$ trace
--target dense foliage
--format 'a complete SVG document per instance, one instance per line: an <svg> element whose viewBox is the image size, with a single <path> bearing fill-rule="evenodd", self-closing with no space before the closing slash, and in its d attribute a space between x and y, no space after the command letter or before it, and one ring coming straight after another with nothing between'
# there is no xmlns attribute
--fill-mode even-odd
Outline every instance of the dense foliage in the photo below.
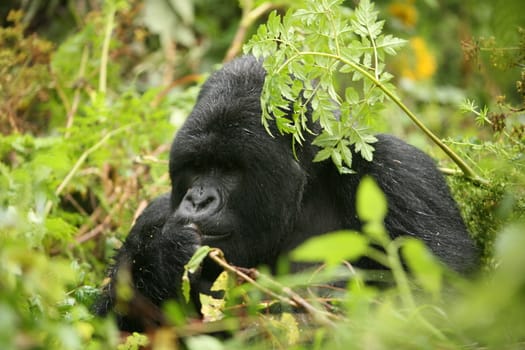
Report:
<svg viewBox="0 0 525 350"><path fill-rule="evenodd" d="M3 1L0 8L0 349L96 349L176 346L180 340L189 348L328 348L355 349L426 348L519 349L525 346L524 200L525 94L525 4L521 1L384 1L355 3L336 1L240 1L215 2L204 0L180 0L38 1ZM417 240L387 240L381 226L385 202L372 181L363 183L358 200L359 215L369 223L362 233L334 233L307 243L293 254L292 259L324 261L327 267L310 273L271 277L263 271L242 272L227 264L216 250L204 248L189 267L194 269L207 252L237 279L228 279L225 273L217 283L228 290L225 300L204 300L206 322L186 319L175 303L167 305L166 314L175 326L145 335L120 335L111 319L97 320L88 312L113 253L148 200L168 189L167 149L178 126L192 107L202 75L223 59L239 53L252 34L256 34L245 49L271 58L264 63L271 74L264 100L273 111L289 106L282 97L295 100L296 120L262 119L263 123L277 122L281 131L294 134L297 144L303 143L305 101L294 97L304 90L326 131L315 140L323 148L317 160L330 158L345 172L351 172L348 145L373 158L373 132L386 131L397 134L440 159L471 232L484 253L483 272L465 279L442 268ZM377 277L338 263L368 254L393 270ZM350 276L350 282L327 300L315 296L303 285L313 281L322 285L334 276ZM440 137L455 157L449 158L416 127L413 118ZM380 290L367 281L379 278L392 280L392 287ZM331 117L335 102L342 113L340 122ZM410 275L400 265L400 257L405 257ZM288 72L305 79L290 81ZM356 249L340 251L338 247L350 245ZM222 330L229 336L213 337ZM330 251L329 256L319 255L320 250Z"/></svg>

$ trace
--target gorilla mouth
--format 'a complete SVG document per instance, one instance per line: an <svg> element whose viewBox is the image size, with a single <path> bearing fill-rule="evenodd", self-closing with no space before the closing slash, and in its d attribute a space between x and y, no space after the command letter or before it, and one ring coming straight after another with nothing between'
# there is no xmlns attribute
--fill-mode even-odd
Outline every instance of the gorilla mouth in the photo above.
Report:
<svg viewBox="0 0 525 350"><path fill-rule="evenodd" d="M204 244L204 242L209 243L211 243L222 240L231 236L231 232L224 233L222 232L216 232L204 231L195 223L189 223L184 226L184 227L190 229L198 234L198 235L202 240Z"/></svg>
<svg viewBox="0 0 525 350"><path fill-rule="evenodd" d="M211 234L204 234L201 236L203 241L203 242L207 243L207 244L216 242L221 241L227 238L232 234L229 233L215 233Z"/></svg>

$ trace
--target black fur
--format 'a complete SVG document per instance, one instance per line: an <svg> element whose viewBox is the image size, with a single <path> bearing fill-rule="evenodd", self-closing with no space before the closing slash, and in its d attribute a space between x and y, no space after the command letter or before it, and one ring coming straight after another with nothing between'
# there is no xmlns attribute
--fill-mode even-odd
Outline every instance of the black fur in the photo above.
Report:
<svg viewBox="0 0 525 350"><path fill-rule="evenodd" d="M298 159L293 157L289 136L271 137L261 125L260 96L265 74L260 62L249 56L237 59L212 75L203 86L194 109L174 139L170 155L171 197L163 196L155 200L140 218L117 257L116 265L110 273L114 277L120 266L131 265L134 287L157 306L169 298L179 298L181 269L199 243L223 249L228 260L237 266L252 267L262 264L274 267L278 258L308 238L338 229L361 229L355 210L355 194L360 179L365 175L373 176L388 198L389 210L384 224L392 237L407 235L421 238L442 261L458 272L470 271L476 264L477 253L443 177L430 157L391 135L377 135L373 162L367 162L355 153L353 167L357 174L341 176L330 161L311 163L318 149L307 142L298 151ZM197 279L203 285L212 282L221 270L207 261ZM98 313L103 314L114 306L114 284L109 287ZM148 244L150 234L159 239ZM361 261L361 267L367 268L370 261ZM279 135L278 130L272 129L273 135Z"/></svg>

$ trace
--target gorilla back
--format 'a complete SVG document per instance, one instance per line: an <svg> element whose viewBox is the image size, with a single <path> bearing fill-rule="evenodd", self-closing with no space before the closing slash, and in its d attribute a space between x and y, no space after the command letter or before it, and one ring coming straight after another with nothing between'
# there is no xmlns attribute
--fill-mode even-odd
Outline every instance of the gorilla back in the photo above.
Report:
<svg viewBox="0 0 525 350"><path fill-rule="evenodd" d="M293 155L289 136L270 136L261 124L261 109L260 98L265 76L261 63L250 55L231 61L212 75L203 86L193 110L175 137L171 149L169 170L172 183L171 193L156 199L140 217L118 255L110 274L116 280L121 268L129 268L134 291L158 307L168 298L179 299L183 268L198 245L208 245L220 248L231 263L244 267L255 267L262 264L275 267L278 258L310 237L341 229L360 230L361 224L356 215L355 200L357 187L362 177L368 175L374 178L387 197L388 209L385 225L391 237L406 235L421 238L437 257L457 272L467 272L477 265L477 252L444 179L431 158L417 149L392 136L378 134L373 161L369 162L353 153L355 175L341 175L331 161L311 162L319 149L307 142L297 150L297 158ZM220 272L219 268L208 260L191 282L196 291L205 291ZM115 306L115 281L111 282L95 307L98 315L104 315ZM120 327L132 329L145 324L140 315L119 315ZM370 261L363 260L354 264L363 268L374 267ZM272 129L273 135L279 135L278 130Z"/></svg>

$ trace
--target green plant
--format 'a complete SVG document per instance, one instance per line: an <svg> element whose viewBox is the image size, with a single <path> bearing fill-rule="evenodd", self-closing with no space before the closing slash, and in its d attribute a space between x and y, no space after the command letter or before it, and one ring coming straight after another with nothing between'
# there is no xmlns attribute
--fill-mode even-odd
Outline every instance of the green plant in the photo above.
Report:
<svg viewBox="0 0 525 350"><path fill-rule="evenodd" d="M525 245L521 232L523 224L505 226L497 240L495 256L499 266L490 274L468 280L453 273L442 266L420 241L405 237L389 239L382 224L387 209L385 197L371 178L362 181L357 194L358 215L365 222L363 233L343 231L312 238L294 250L291 255L292 261L324 263L324 267L293 276L270 277L266 272L252 269L247 270L230 265L218 250L202 247L189 264L187 269L196 269L207 254L238 281L247 282L235 285L221 282L221 288L226 290L226 303L221 304L219 317L194 329L182 324L172 330L180 335L184 335L188 342L201 337L195 335L220 330L231 332L234 336L221 345L228 348L293 346L299 349L315 348L358 349L368 348L387 349L399 347L408 349L435 348L453 349L467 347L475 349L519 349L525 340L524 323L520 307L525 304L522 291L525 281L519 273L523 259L518 256ZM365 282L374 276L374 272L354 270L348 263L366 256L391 269L391 279L381 279L384 287L378 288ZM343 277L350 278L344 290L332 290L331 296L313 294L310 290L312 284L317 285ZM277 308L285 313L280 316L273 316L270 310L276 307L275 303L282 306ZM322 247L330 249L330 254L319 254ZM287 313L287 307L293 307L296 313ZM341 263L345 266L346 274L341 274ZM256 327L246 325L250 322L256 322ZM403 269L403 262L409 270Z"/></svg>
<svg viewBox="0 0 525 350"><path fill-rule="evenodd" d="M114 237L125 233L139 204L137 198L150 197L164 191L167 186L165 152L175 130L168 117L173 110L184 113L193 102L196 90L192 89L162 98L160 88L139 92L134 84L129 84L119 62L109 59L122 44L112 35L119 13L127 10L122 1L108 1L98 16L91 14L85 27L59 45L50 56L52 45L33 35L26 36L17 12L12 12L13 26L0 29L0 41L10 45L1 45L0 60L10 61L8 65L2 65L3 73L0 86L8 115L13 121L0 137L0 296L1 320L0 345L1 349L52 349L116 348L119 335L111 319L95 321L88 308L97 293L108 258L119 243ZM18 122L38 119L42 115L53 115L51 122L28 125ZM141 184L147 181L153 184L142 191ZM32 135L36 124L39 132Z"/></svg>
<svg viewBox="0 0 525 350"><path fill-rule="evenodd" d="M270 16L266 25L260 27L257 33L246 46L245 51L250 51L257 57L264 57L264 66L268 73L261 98L263 109L262 123L268 128L268 121L274 119L279 132L292 134L294 143L302 143L305 139L303 132L309 132L306 114L310 104L312 111L312 119L319 122L323 129L313 142L323 149L316 155L315 162L331 158L342 173L351 172L352 155L349 150L351 146L367 160L372 160L374 138L366 129L367 121L376 117L386 97L402 109L404 113L454 161L467 177L478 182L484 182L465 162L426 127L395 94L395 88L390 82L392 75L385 71L385 57L394 54L404 41L382 33L384 22L377 19L377 12L368 0L361 1L353 14L347 13L338 0L304 1L298 9L289 11L282 18L274 12ZM344 95L336 92L335 73L350 74L356 85L345 88ZM285 113L290 107L290 101L293 101L293 120L286 118Z"/></svg>
<svg viewBox="0 0 525 350"><path fill-rule="evenodd" d="M0 105L0 132L6 134L13 132L35 131L46 126L48 117L44 111L39 110L38 105L48 98L50 74L48 65L53 47L52 43L35 36L23 36L27 26L22 22L22 11L11 11L7 17L7 21L11 23L10 27L0 27L0 95L3 99Z"/></svg>
<svg viewBox="0 0 525 350"><path fill-rule="evenodd" d="M485 267L480 275L462 279L441 268L417 241L384 239L379 223L384 202L370 183L365 186L360 205L373 223L363 233L340 232L326 235L325 240L310 241L293 255L298 260L325 262L324 268L291 275L285 272L273 277L263 267L250 271L229 265L215 248L206 252L236 278L221 277L217 287L228 290L226 300L203 299L208 323L187 319L173 303L165 309L174 325L151 334L127 336L118 332L112 319L94 319L88 309L101 283L107 262L145 201L169 188L166 154L174 131L193 104L198 89L181 85L198 80L197 70L220 61L229 45L237 52L241 39L232 40L240 11L236 2L184 1L184 5L194 7L193 18L184 19L175 9L176 19L192 37L184 46L184 38L171 36L168 44L149 32L149 24L137 25L140 1L92 1L83 8L83 2L3 1L0 12L18 3L31 12L25 16L13 11L0 29L0 302L0 349L95 349L136 348L149 342L151 348L175 347L180 340L189 348L264 349L268 348L329 349L522 349L525 343L523 257L524 178L523 153L523 76L514 75L523 69L523 31L515 31L524 2L416 2L409 4L423 26L410 22L409 34L423 37L434 54L441 74L426 84L430 92L436 83L453 84L449 99L435 107L429 98L422 108L405 95L402 101L426 121L438 119L449 127L448 145L489 181L490 186L475 186L463 177L453 176L449 178L470 230L484 249ZM377 82L396 95L387 68L389 55L397 52L403 42L384 34L370 2L363 1L360 9L354 11L335 1L243 1L244 15L239 31L251 32L249 27L270 8L293 7L282 17L274 15L249 45L251 51L274 60L265 62L273 74L268 104L289 108L281 89L290 97L305 90L304 99L294 99L297 113L294 121L279 120L283 132L297 133L295 143L304 142L309 131L302 129L304 101L316 102L318 118L332 134L317 141L329 149L322 154L350 170L347 148L361 144L359 151L371 157L370 131L363 129L386 108L396 110ZM340 261L365 255L393 268L394 273L356 271L348 262L338 267ZM459 49L458 40L452 33L466 30L468 35L489 32L489 25L495 25L495 37L463 42L469 61L465 63L451 48ZM447 101L455 100L465 94L487 108L466 102L467 119L452 113ZM152 88L159 74L159 62L176 63L162 71L169 87ZM308 85L290 84L289 73L312 79ZM347 124L341 124L330 116L334 109L342 109ZM307 246L322 246L334 253L325 258ZM350 279L341 289L327 285L327 280ZM378 289L367 281L389 281L389 288ZM433 118L432 109L451 116L445 120ZM483 80L469 80L479 66ZM436 31L435 14L443 15L443 23ZM316 289L332 291L329 296L309 293ZM399 268L400 258L408 265L409 273ZM44 32L56 39L53 43L40 37ZM397 2L378 3L378 10ZM340 75L351 81L346 90ZM397 29L388 20L384 30ZM501 19L492 24L488 14ZM352 243L354 250L339 249ZM496 72L486 72L495 62ZM214 337L220 331L226 338ZM516 84L507 79L512 74Z"/></svg>

